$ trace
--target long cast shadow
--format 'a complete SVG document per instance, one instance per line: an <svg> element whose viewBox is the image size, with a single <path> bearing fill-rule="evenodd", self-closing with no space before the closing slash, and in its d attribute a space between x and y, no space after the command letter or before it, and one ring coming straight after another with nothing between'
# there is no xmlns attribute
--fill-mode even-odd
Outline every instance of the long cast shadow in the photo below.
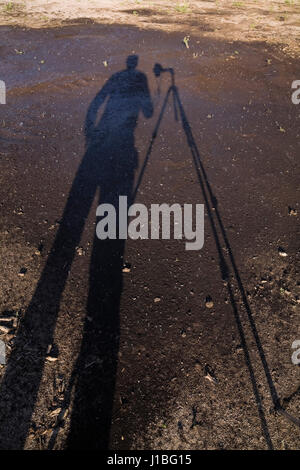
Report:
<svg viewBox="0 0 300 470"><path fill-rule="evenodd" d="M0 448L22 449L29 430L49 344L53 343L53 336L61 298L78 244L96 192L100 189L99 204L106 203L114 205L118 217L119 196L127 196L129 206L132 198L134 175L139 160L134 141L134 131L141 111L147 119L152 116L153 108L146 76L137 70L138 56L127 57L127 68L111 76L89 106L85 123L86 151L73 182L57 234L31 302L22 320L0 389L0 400L2 405L0 413ZM107 449L108 445L119 341L119 307L122 288L122 269L125 240L98 240L95 235L90 267L88 301L81 350L72 375L66 399L70 396L71 388L75 387L75 395L67 448ZM98 109L107 102L101 118L97 123ZM53 434L49 444L50 449L56 438Z"/></svg>
<svg viewBox="0 0 300 470"><path fill-rule="evenodd" d="M204 199L219 258L220 274L227 287L233 313L243 349L245 361L247 366L256 403L263 433L265 438L268 449L273 449L273 445L265 415L253 365L250 356L246 338L245 330L243 326L241 313L238 308L238 303L234 294L234 282L236 283L242 303L243 308L246 313L250 327L260 359L266 379L274 411L282 415L289 421L300 428L300 420L286 411L281 403L274 383L271 375L270 370L264 350L247 296L242 279L237 266L234 255L218 206L218 201L214 194L199 151L193 135L192 130L183 106L173 75L172 80L172 84L169 89L169 93L173 92L175 102L178 108L182 124L192 156L196 172ZM227 254L228 262L225 258L223 252L223 246ZM165 99L168 100L168 93Z"/></svg>
<svg viewBox="0 0 300 470"><path fill-rule="evenodd" d="M267 381L271 397L275 410L284 415L291 421L299 425L298 420L288 414L281 406L270 372L269 368L243 284L237 267L232 249L227 235L218 206L217 198L214 195L199 151L196 143L175 82L175 74L172 68L163 68L160 64L156 64L154 68L154 72L156 76L160 76L163 72L169 72L171 77L171 84L166 93L163 103L141 171L134 192L134 198L141 184L147 163L149 160L154 142L156 138L168 101L172 98L174 108L175 120L180 120L187 139L187 143L190 149L197 176L205 204L219 259L219 265L221 277L226 284L234 316L243 349L245 360L248 370L261 424L262 431L265 438L268 449L273 449L273 446L267 423L257 382L247 343L246 336L238 306L234 293L233 282L236 282L241 298L243 306L246 312L262 364ZM223 247L226 248L228 255L228 261L224 258Z"/></svg>

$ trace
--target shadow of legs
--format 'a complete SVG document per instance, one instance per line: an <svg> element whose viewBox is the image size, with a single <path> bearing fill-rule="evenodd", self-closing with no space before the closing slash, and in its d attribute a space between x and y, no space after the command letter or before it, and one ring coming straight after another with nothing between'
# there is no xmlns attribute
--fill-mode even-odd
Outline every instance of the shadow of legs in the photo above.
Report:
<svg viewBox="0 0 300 470"><path fill-rule="evenodd" d="M5 449L22 449L29 429L43 370L48 347L52 342L61 297L74 256L75 249L79 242L81 235L96 189L95 173L92 169L91 160L92 154L89 150L84 157L73 183L62 219L52 248L32 299L22 319L9 360L5 374L1 383L0 394L0 448Z"/></svg>
<svg viewBox="0 0 300 470"><path fill-rule="evenodd" d="M117 363L119 343L119 306L122 289L122 273L124 241L112 240L103 241L95 240L95 247L93 251L91 266L90 287L81 351L74 369L75 379L75 392L70 430L67 443L67 449L104 449L108 448Z"/></svg>

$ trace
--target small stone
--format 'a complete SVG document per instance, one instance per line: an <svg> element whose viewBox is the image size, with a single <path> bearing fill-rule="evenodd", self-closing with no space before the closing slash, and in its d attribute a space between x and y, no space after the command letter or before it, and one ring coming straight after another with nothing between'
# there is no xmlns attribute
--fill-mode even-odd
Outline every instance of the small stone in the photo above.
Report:
<svg viewBox="0 0 300 470"><path fill-rule="evenodd" d="M285 250L281 247L280 248L279 246L278 251L279 256L283 257L287 257L287 254Z"/></svg>
<svg viewBox="0 0 300 470"><path fill-rule="evenodd" d="M76 251L79 256L83 256L84 255L84 251L82 247L76 247Z"/></svg>
<svg viewBox="0 0 300 470"><path fill-rule="evenodd" d="M205 374L205 378L211 382L215 384L219 383L218 382L218 379L216 377L214 372L212 368L207 364L204 369Z"/></svg>
<svg viewBox="0 0 300 470"><path fill-rule="evenodd" d="M288 208L288 212L290 216L297 216L297 210L289 206Z"/></svg>
<svg viewBox="0 0 300 470"><path fill-rule="evenodd" d="M122 270L123 273L129 273L131 270L131 264L129 263L124 263Z"/></svg>
<svg viewBox="0 0 300 470"><path fill-rule="evenodd" d="M46 355L46 360L50 362L54 362L58 360L57 359L59 358L48 355L47 357Z"/></svg>
<svg viewBox="0 0 300 470"><path fill-rule="evenodd" d="M157 303L161 301L160 297L155 297L154 299L154 303Z"/></svg>
<svg viewBox="0 0 300 470"><path fill-rule="evenodd" d="M50 362L54 362L57 361L58 357L58 349L56 345L54 344L49 344L47 349L47 353L46 360Z"/></svg>
<svg viewBox="0 0 300 470"><path fill-rule="evenodd" d="M20 277L24 277L24 276L26 273L27 272L27 268L23 267L22 267L19 272L18 274Z"/></svg>
<svg viewBox="0 0 300 470"><path fill-rule="evenodd" d="M213 308L214 304L211 297L209 296L207 296L206 299L205 306L210 309Z"/></svg>

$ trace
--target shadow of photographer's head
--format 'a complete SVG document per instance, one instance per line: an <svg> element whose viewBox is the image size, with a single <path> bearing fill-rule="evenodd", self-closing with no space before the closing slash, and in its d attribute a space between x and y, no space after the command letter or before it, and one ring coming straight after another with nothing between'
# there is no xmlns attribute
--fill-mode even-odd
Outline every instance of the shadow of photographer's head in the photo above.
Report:
<svg viewBox="0 0 300 470"><path fill-rule="evenodd" d="M129 55L127 58L126 63L127 69L132 70L136 68L138 64L138 55Z"/></svg>

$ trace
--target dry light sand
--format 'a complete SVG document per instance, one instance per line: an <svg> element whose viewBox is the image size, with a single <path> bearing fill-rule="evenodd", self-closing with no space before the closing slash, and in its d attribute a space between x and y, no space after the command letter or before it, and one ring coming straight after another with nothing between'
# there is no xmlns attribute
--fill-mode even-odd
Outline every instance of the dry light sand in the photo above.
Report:
<svg viewBox="0 0 300 470"><path fill-rule="evenodd" d="M299 50L300 12L300 5L299 0L260 0L242 1L226 0L204 1L194 0L183 2L179 2L167 0L71 0L57 1L37 0L15 1L0 1L0 24L8 24L21 25L29 27L46 27L72 23L92 21L102 23L114 23L134 25L140 28L148 28L161 29L169 31L180 30L188 34L199 34L211 37L225 38L229 40L261 40L281 44L283 49L295 56Z"/></svg>

